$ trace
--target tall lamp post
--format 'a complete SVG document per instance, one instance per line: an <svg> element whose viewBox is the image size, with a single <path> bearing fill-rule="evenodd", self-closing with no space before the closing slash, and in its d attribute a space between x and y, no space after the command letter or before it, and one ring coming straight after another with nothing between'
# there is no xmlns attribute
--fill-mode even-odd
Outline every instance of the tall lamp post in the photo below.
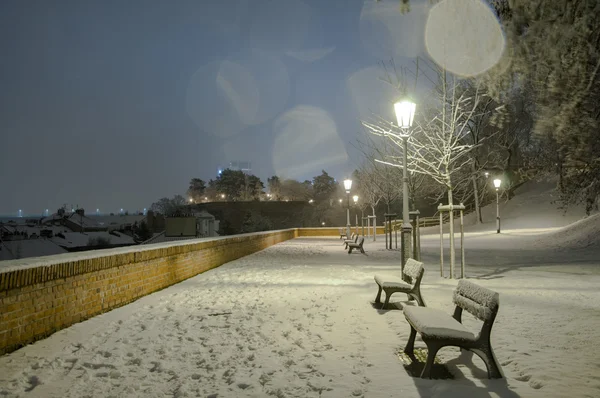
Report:
<svg viewBox="0 0 600 398"><path fill-rule="evenodd" d="M347 196L347 226L346 230L347 234L347 239L350 239L351 234L350 217L350 192L352 184L352 180L351 179L347 179L345 180L344 181L344 186Z"/></svg>
<svg viewBox="0 0 600 398"><path fill-rule="evenodd" d="M411 238L412 228L410 221L409 210L407 162L407 141L409 137L409 129L412 125L416 108L416 104L407 100L406 101L398 102L394 104L398 125L404 132L402 135L403 141L403 220L401 246L401 270L403 278L404 276L404 269L406 262L410 257Z"/></svg>
<svg viewBox="0 0 600 398"><path fill-rule="evenodd" d="M497 233L500 233L500 224L499 205L499 189L501 184L501 180L499 179L494 179L493 181L496 192L496 217Z"/></svg>
<svg viewBox="0 0 600 398"><path fill-rule="evenodd" d="M357 203L359 198L358 195L354 195L353 198L354 205L356 213L355 212L356 220L355 225L356 235L358 235L358 214L356 209L357 207Z"/></svg>

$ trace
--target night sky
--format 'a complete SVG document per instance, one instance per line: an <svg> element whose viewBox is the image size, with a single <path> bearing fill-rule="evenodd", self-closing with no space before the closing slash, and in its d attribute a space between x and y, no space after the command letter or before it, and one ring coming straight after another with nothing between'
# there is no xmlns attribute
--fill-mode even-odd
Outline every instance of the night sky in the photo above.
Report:
<svg viewBox="0 0 600 398"><path fill-rule="evenodd" d="M264 180L273 174L301 180L310 179L324 169L340 180L356 169L361 157L352 145L361 129L359 120L372 110L391 116L394 91L377 79L383 75L377 62L394 57L397 63L409 64L416 55L424 53L424 28L429 2L412 1L410 14L401 15L398 0L376 2L372 0L126 0L89 1L85 0L4 0L0 2L0 128L1 135L0 214L40 214L48 207L51 213L64 203L82 206L89 212L117 212L122 208L132 211L147 207L161 197L185 193L190 178L214 179L219 167L227 167L230 161L251 161L252 173Z"/></svg>

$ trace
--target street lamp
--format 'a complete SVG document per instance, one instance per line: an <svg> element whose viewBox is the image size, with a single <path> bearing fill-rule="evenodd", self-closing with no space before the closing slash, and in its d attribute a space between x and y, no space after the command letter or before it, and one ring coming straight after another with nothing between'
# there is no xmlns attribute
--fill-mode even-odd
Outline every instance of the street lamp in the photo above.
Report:
<svg viewBox="0 0 600 398"><path fill-rule="evenodd" d="M499 179L494 179L493 182L496 192L496 206L497 214L496 219L497 229L497 233L500 233L500 226L499 205L499 189L501 184L501 180Z"/></svg>
<svg viewBox="0 0 600 398"><path fill-rule="evenodd" d="M347 226L346 230L347 234L347 238L350 239L351 234L350 229L350 192L352 184L352 180L350 179L345 179L343 183L344 183L344 187L346 191L347 197Z"/></svg>
<svg viewBox="0 0 600 398"><path fill-rule="evenodd" d="M408 129L412 126L416 107L416 103L406 100L394 104L394 107L397 119L398 126L403 129L404 134L402 135L403 143L403 220L401 246L401 270L403 278L404 276L404 267L406 262L410 257L410 251L412 227L410 223L408 201L408 186L407 163L407 142L409 135Z"/></svg>

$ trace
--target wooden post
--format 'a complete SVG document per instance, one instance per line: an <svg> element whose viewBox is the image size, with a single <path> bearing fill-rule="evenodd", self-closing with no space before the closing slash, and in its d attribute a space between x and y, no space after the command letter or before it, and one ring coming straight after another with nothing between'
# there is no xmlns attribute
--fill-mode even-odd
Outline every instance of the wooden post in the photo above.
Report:
<svg viewBox="0 0 600 398"><path fill-rule="evenodd" d="M464 248L464 226L463 211L464 206L461 202L460 206L462 207L460 210L460 221L461 243L461 278L464 279L465 277L465 269ZM475 217L478 217L477 213Z"/></svg>
<svg viewBox="0 0 600 398"><path fill-rule="evenodd" d="M440 204L438 207L439 214L440 220L439 219L440 233L440 276L442 277L444 276L443 267L443 221L442 210L439 208L443 205Z"/></svg>

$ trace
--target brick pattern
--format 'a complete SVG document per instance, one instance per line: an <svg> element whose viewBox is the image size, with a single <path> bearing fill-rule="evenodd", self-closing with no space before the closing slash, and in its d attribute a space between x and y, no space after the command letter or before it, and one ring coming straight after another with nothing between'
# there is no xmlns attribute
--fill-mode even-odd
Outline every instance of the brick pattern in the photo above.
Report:
<svg viewBox="0 0 600 398"><path fill-rule="evenodd" d="M261 250L275 244L298 236L298 229L283 230L228 237L185 245L176 245L146 250L133 249L124 253L87 259L0 273L0 355L15 350L24 345L45 337L65 327L126 304L146 295L157 291L233 260Z"/></svg>

